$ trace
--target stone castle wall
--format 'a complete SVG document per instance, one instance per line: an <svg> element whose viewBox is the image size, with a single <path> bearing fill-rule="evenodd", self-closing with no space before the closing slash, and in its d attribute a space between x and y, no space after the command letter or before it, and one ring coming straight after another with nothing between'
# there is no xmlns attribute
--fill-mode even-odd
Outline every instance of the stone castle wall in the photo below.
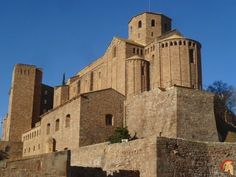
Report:
<svg viewBox="0 0 236 177"><path fill-rule="evenodd" d="M126 117L125 124L128 128L132 135L135 135L140 138L147 137L153 135L158 135L168 137L175 137L185 138L191 140L218 141L215 119L214 118L214 95L209 93L191 89L179 87L173 87L164 91L158 90L158 89L143 93L139 95L132 97L128 98L125 102L125 111ZM204 123L204 126L201 125Z"/></svg>
<svg viewBox="0 0 236 177"><path fill-rule="evenodd" d="M201 177L205 176L214 177L225 177L230 176L221 169L222 163L228 160L233 160L233 166L235 169L236 154L235 150L236 144L205 142L196 142L180 139L159 138L152 137L133 141L126 143L107 145L109 144L99 144L80 148L76 155L72 160L72 165L78 165L86 167L102 168L104 170L110 172L116 171L120 169L140 172L140 177L171 177L175 176L192 177ZM235 171L233 175L236 175Z"/></svg>
<svg viewBox="0 0 236 177"><path fill-rule="evenodd" d="M166 177L180 176L193 177L201 177L205 176L214 177L226 177L231 176L222 170L222 164L227 160L233 160L233 168L235 169L236 154L235 153L236 143L218 143L210 142L196 142L179 139L172 139L162 138L157 140L157 160L158 158L157 167L157 176ZM233 175L236 175L236 172L233 172Z"/></svg>
<svg viewBox="0 0 236 177"><path fill-rule="evenodd" d="M99 91L87 93L74 98L73 99L54 109L43 115L39 126L26 132L22 135L23 147L23 156L29 156L52 152L53 151L62 151L68 149L73 151L78 149L81 146L104 142L107 141L108 137L112 134L117 127L123 127L123 114L124 110L123 104L125 97L119 93L112 89L108 89ZM112 119L110 124L106 125L106 115L111 115Z"/></svg>
<svg viewBox="0 0 236 177"><path fill-rule="evenodd" d="M3 153L3 158L4 156L3 161L4 159L6 160L8 159L13 160L18 159L22 157L22 153L23 143L21 142L14 142L4 141L0 141L0 152Z"/></svg>
<svg viewBox="0 0 236 177"><path fill-rule="evenodd" d="M224 169L223 163L227 161L232 161L232 167L235 169L236 153L235 151L236 147L235 143L198 142L181 139L171 139L169 138L152 136L148 138L131 141L126 143L110 144L105 143L81 147L77 150L71 158L69 152L67 151L36 156L19 160L6 162L5 166L0 166L0 177L12 177L17 174L20 177L66 177L74 177L79 174L82 176L89 177L99 174L105 177L105 173L108 174L116 173L120 171L124 176L131 177L174 177L172 176L201 177L205 176L212 177L226 177L230 176ZM236 175L235 170L233 170L231 175Z"/></svg>
<svg viewBox="0 0 236 177"><path fill-rule="evenodd" d="M21 177L65 177L67 176L67 172L69 165L70 160L69 157L68 151L63 151L65 152L60 152L49 154L39 156L35 156L31 158L27 158L15 161L10 161L6 162L5 166L1 168L0 166L0 177L16 177L14 176Z"/></svg>
<svg viewBox="0 0 236 177"><path fill-rule="evenodd" d="M79 127L80 126L79 146L84 146L108 141L109 136L111 136L117 127L123 127L124 107L123 103L124 103L125 98L123 95L112 89L108 89L100 91L81 95L81 111ZM106 119L109 114L112 117L111 124L107 124Z"/></svg>
<svg viewBox="0 0 236 177"><path fill-rule="evenodd" d="M156 147L155 138L150 138L148 139L142 139L133 141L126 143L121 143L109 145L106 143L82 147L76 152L74 152L71 161L71 166L81 166L86 167L101 168L105 171L111 173L119 170L123 170L140 171L140 177L152 177L156 176L156 169L157 165L156 156Z"/></svg>

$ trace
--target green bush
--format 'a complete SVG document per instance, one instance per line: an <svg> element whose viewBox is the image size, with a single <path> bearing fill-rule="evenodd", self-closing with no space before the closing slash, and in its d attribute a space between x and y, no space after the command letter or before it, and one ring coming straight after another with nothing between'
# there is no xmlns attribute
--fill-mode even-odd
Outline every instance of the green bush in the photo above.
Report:
<svg viewBox="0 0 236 177"><path fill-rule="evenodd" d="M113 135L110 136L108 140L111 144L116 143L121 143L122 139L130 139L131 137L127 128L128 127L123 128L120 127L116 128L116 129Z"/></svg>

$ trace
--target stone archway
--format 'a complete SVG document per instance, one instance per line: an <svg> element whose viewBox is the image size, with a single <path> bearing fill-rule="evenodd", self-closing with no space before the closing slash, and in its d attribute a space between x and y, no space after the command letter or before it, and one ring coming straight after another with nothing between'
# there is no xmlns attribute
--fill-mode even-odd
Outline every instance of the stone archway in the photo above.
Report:
<svg viewBox="0 0 236 177"><path fill-rule="evenodd" d="M47 142L46 148L46 152L49 153L57 151L56 150L56 140L53 138L49 138Z"/></svg>

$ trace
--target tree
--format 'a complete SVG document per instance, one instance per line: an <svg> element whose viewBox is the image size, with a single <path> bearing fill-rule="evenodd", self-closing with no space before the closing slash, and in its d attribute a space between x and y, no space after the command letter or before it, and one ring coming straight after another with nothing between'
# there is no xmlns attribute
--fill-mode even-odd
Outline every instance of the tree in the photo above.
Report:
<svg viewBox="0 0 236 177"><path fill-rule="evenodd" d="M122 139L130 139L131 137L127 128L128 127L122 128L118 127L118 129L117 127L113 135L110 136L108 140L113 144L114 143L121 143Z"/></svg>
<svg viewBox="0 0 236 177"><path fill-rule="evenodd" d="M1 150L0 151L0 161L7 159L8 159L8 154L5 152Z"/></svg>
<svg viewBox="0 0 236 177"><path fill-rule="evenodd" d="M220 141L224 141L227 135L228 131L232 131L236 132L236 117L234 113L236 109L236 92L234 88L235 87L230 86L227 84L221 81L215 81L212 85L208 86L207 91L211 92L215 94L214 103L214 110L215 114L216 122L219 138Z"/></svg>

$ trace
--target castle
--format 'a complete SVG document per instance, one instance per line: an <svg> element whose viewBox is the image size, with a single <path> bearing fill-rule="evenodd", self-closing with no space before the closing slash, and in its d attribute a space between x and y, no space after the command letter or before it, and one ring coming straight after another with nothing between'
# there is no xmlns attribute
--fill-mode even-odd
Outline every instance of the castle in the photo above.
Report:
<svg viewBox="0 0 236 177"><path fill-rule="evenodd" d="M32 65L18 64L14 66L8 113L4 121L2 147L17 147L12 155L15 159L7 163L21 169L15 160L21 161L28 164L35 163L37 167L29 167L44 176L43 171L54 169L56 164L61 168L56 170L55 176L73 176L72 171L68 167L100 168L105 171L117 171L128 170L127 174L115 174L119 176L145 177L194 176L223 176L227 173L233 174L234 144L225 145L217 142L218 138L214 113L214 95L202 90L201 51L201 44L195 40L187 38L178 31L172 28L171 19L163 14L148 12L144 12L131 18L128 24L129 34L128 39L114 37L103 56L92 63L67 80L64 84L53 88L42 83L42 70ZM132 136L136 136L138 140L119 144L109 145L106 141L114 132L117 127L127 127ZM227 159L231 160L226 169L226 164L221 170L217 167ZM54 166L50 169L43 164L50 158ZM63 160L56 160L61 155ZM227 155L224 152L223 148L227 149ZM8 174L6 169L3 173Z"/></svg>

